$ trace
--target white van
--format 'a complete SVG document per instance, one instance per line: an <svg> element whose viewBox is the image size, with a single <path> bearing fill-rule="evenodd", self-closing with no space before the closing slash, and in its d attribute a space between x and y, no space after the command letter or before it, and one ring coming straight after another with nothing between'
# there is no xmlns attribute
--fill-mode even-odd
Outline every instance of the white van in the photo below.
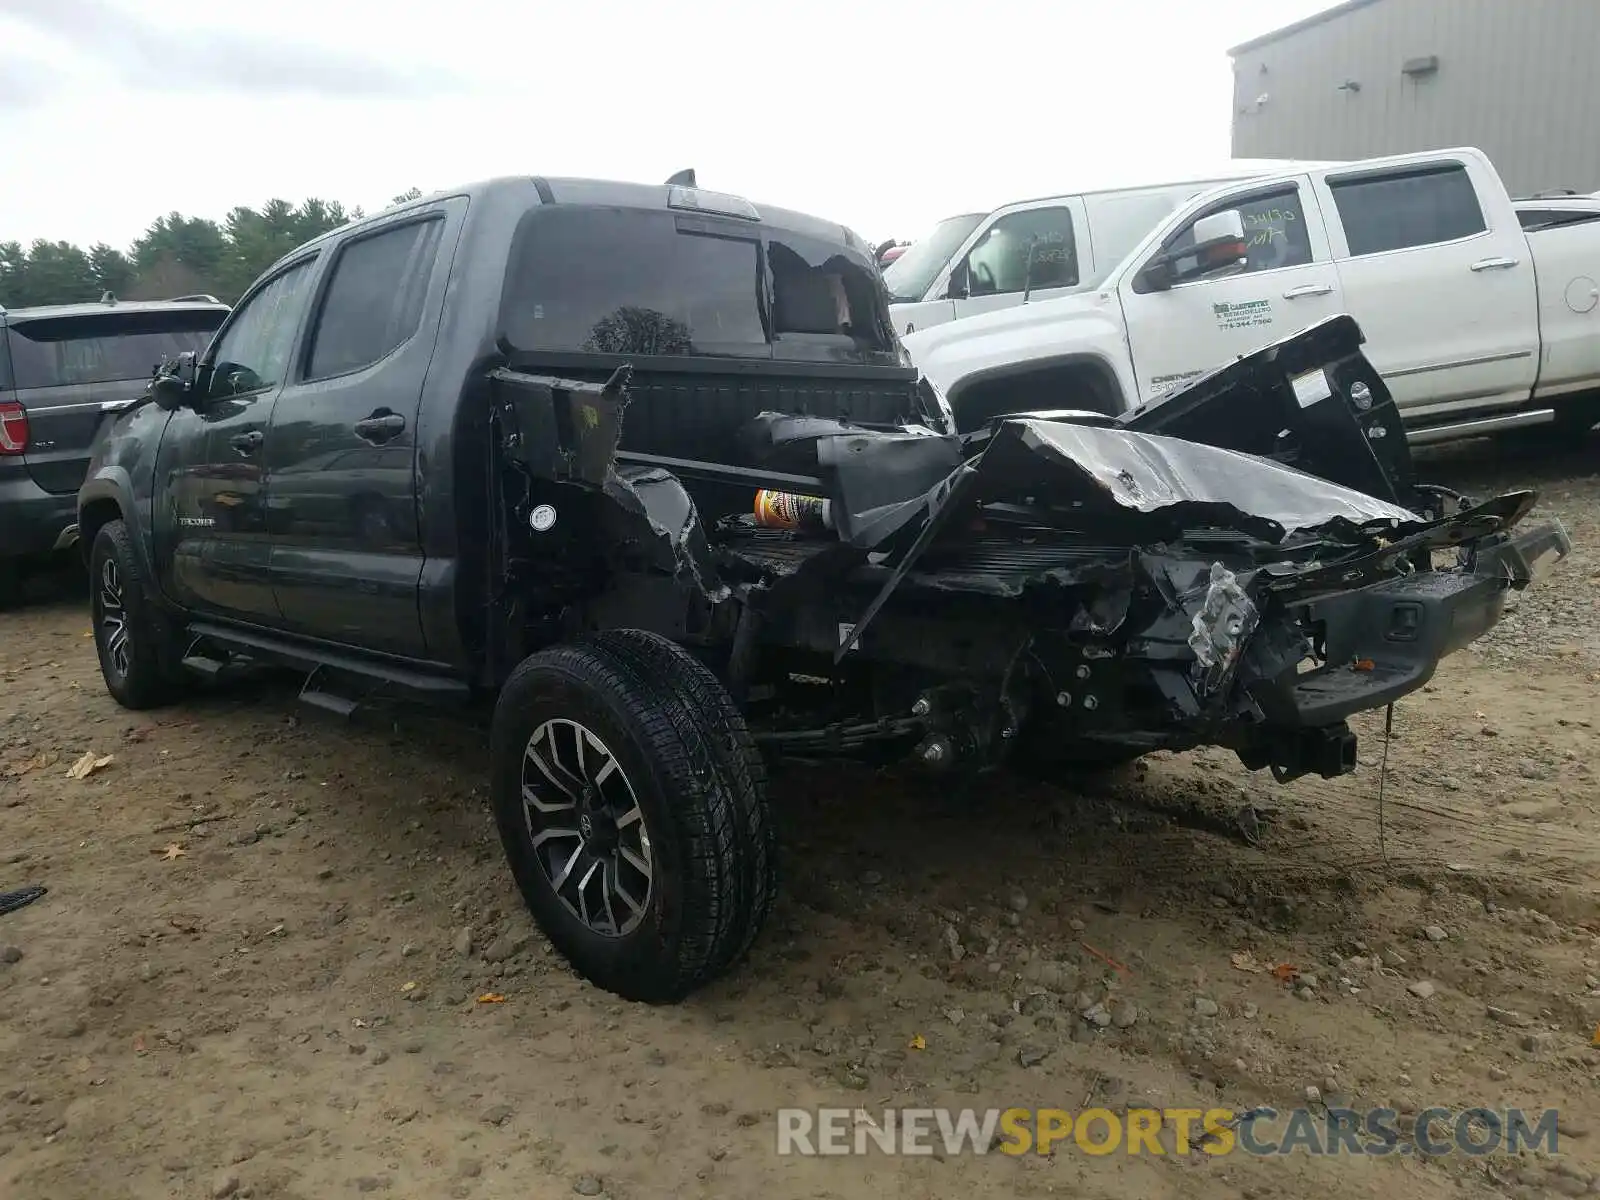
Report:
<svg viewBox="0 0 1600 1200"><path fill-rule="evenodd" d="M1269 160L1233 160L1216 173L1178 182L1073 193L1011 203L988 213L968 213L943 220L883 269L896 331L903 334L965 317L1091 289L1160 221L1193 196L1219 184L1292 169L1296 164Z"/></svg>

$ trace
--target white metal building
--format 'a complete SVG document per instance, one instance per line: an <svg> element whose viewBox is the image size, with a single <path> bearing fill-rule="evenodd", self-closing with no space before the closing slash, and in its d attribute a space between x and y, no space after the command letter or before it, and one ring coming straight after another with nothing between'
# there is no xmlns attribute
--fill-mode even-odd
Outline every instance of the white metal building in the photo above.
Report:
<svg viewBox="0 0 1600 1200"><path fill-rule="evenodd" d="M1600 187L1600 0L1348 0L1323 12L1232 48L1234 91L1232 148L1235 156L1340 160L1466 145L1486 151L1516 196L1563 188L1589 193Z"/></svg>

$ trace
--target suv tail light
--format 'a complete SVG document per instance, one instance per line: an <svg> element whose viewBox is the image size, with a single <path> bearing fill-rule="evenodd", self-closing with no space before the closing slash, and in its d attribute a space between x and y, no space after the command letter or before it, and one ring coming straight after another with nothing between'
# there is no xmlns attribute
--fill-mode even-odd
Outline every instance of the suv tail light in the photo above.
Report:
<svg viewBox="0 0 1600 1200"><path fill-rule="evenodd" d="M25 408L18 401L0 402L0 456L15 456L25 453L29 440L29 424Z"/></svg>

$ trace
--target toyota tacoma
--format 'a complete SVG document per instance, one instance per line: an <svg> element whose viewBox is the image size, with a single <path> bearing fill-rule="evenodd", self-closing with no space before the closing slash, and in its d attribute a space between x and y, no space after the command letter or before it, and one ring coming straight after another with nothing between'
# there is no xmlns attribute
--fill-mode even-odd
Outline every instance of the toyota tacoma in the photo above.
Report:
<svg viewBox="0 0 1600 1200"><path fill-rule="evenodd" d="M696 188L518 177L420 199L325 235L288 255L247 292L207 350L158 371L146 402L120 416L91 465L78 514L92 578L94 634L106 685L119 703L138 709L179 698L195 679L258 663L299 669L305 700L345 713L377 693L492 702L491 799L510 867L539 925L580 972L623 997L678 999L743 958L770 910L778 877L764 766L769 756L898 755L949 773L1015 767L1045 775L1165 749L1220 744L1282 780L1351 771L1356 744L1345 719L1420 688L1441 658L1494 625L1506 597L1570 548L1559 525L1526 521L1535 497L1520 492L1479 502L1414 485L1399 417L1349 318L1336 318L1210 375L1149 411L1114 420L1062 404L958 434L941 394L915 372L897 341L871 248L839 225Z"/></svg>

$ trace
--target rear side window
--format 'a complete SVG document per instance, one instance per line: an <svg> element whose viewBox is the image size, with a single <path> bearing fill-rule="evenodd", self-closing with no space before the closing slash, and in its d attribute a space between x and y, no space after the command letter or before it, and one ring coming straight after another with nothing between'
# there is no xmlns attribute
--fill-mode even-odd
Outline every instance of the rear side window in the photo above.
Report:
<svg viewBox="0 0 1600 1200"><path fill-rule="evenodd" d="M1464 166L1455 164L1331 180L1327 181L1344 228L1351 257L1452 241L1484 232L1487 227L1474 187Z"/></svg>
<svg viewBox="0 0 1600 1200"><path fill-rule="evenodd" d="M19 321L9 328L14 385L18 390L74 385L90 385L148 378L161 362L187 351L202 352L227 313L222 309L99 313ZM4 353L0 346L0 375L4 375Z"/></svg>
<svg viewBox="0 0 1600 1200"><path fill-rule="evenodd" d="M768 340L762 311L759 245L756 240L680 231L672 213L595 208L562 210L557 208L532 213L514 249L505 291L504 324L507 337L521 350L648 355L728 354L766 357Z"/></svg>
<svg viewBox="0 0 1600 1200"><path fill-rule="evenodd" d="M320 379L351 372L375 364L411 338L418 328L444 222L439 218L391 228L348 242L339 251L323 295L308 354L306 379Z"/></svg>

